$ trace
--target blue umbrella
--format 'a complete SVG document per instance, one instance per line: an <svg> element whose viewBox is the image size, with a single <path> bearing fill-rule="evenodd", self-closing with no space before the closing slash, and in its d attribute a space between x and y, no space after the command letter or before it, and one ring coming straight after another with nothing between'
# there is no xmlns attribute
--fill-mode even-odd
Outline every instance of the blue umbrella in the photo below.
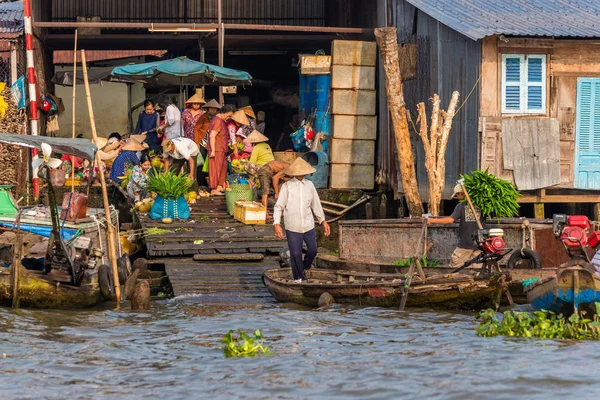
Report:
<svg viewBox="0 0 600 400"><path fill-rule="evenodd" d="M250 74L246 72L204 63L188 59L187 57L179 57L174 59L138 64L132 64L114 68L112 71L112 75L119 78L132 78L137 80L141 80L158 85L166 86L175 85L203 85L226 86L250 84L252 78Z"/></svg>

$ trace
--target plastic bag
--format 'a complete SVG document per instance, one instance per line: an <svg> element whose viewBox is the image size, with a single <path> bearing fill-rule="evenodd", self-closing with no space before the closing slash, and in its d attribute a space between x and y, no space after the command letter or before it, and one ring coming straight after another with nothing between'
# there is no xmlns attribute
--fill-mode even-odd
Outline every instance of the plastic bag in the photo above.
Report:
<svg viewBox="0 0 600 400"><path fill-rule="evenodd" d="M306 143L305 135L305 131L304 127L303 127L298 130L290 135L295 151L299 152L303 152L308 150Z"/></svg>
<svg viewBox="0 0 600 400"><path fill-rule="evenodd" d="M207 173L209 172L209 161L207 158L204 163L202 168L202 172Z"/></svg>
<svg viewBox="0 0 600 400"><path fill-rule="evenodd" d="M196 165L198 166L202 165L203 166L205 162L204 157L203 157L201 152L198 152L197 160L196 161Z"/></svg>
<svg viewBox="0 0 600 400"><path fill-rule="evenodd" d="M150 210L149 217L154 220L159 220L166 218L185 220L189 219L191 214L190 209L184 196L182 196L177 199L167 199L159 195L156 198L154 204Z"/></svg>

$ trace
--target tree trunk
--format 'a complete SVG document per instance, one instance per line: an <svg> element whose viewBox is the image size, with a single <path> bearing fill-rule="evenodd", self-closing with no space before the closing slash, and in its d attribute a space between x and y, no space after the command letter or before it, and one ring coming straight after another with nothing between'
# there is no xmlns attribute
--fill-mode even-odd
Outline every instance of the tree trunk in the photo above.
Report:
<svg viewBox="0 0 600 400"><path fill-rule="evenodd" d="M441 199L445 184L445 153L453 118L455 114L456 107L460 93L454 91L447 112L440 110L440 97L436 94L434 94L431 119L432 121L428 133L427 122L427 115L424 103L419 103L417 107L419 117L420 127L418 133L422 140L425 153L425 164L428 176L429 184L429 203L428 211L434 216L439 216ZM442 119L443 125L439 124Z"/></svg>
<svg viewBox="0 0 600 400"><path fill-rule="evenodd" d="M387 96L394 129L395 140L402 184L410 216L415 217L423 214L423 207L418 190L414 157L411 143L402 83L400 72L397 38L397 31L395 27L375 28L375 35L380 51L386 78Z"/></svg>

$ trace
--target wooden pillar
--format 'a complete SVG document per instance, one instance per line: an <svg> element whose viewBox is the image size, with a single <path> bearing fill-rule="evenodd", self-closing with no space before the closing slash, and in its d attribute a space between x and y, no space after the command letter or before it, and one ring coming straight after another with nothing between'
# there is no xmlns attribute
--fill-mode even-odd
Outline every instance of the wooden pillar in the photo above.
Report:
<svg viewBox="0 0 600 400"><path fill-rule="evenodd" d="M600 221L600 203L595 203L594 206L594 210L593 215L594 221Z"/></svg>
<svg viewBox="0 0 600 400"><path fill-rule="evenodd" d="M220 67L224 66L224 25L222 21L222 0L218 0L217 4L218 10L217 9L218 15L218 61ZM219 101L222 106L224 104L224 100L223 91L221 86L219 86Z"/></svg>
<svg viewBox="0 0 600 400"><path fill-rule="evenodd" d="M10 85L14 84L18 78L18 73L17 66L18 56L16 42L12 41L10 43L10 74L11 78Z"/></svg>
<svg viewBox="0 0 600 400"><path fill-rule="evenodd" d="M545 217L544 203L535 203L534 206L534 218L537 219L544 219Z"/></svg>

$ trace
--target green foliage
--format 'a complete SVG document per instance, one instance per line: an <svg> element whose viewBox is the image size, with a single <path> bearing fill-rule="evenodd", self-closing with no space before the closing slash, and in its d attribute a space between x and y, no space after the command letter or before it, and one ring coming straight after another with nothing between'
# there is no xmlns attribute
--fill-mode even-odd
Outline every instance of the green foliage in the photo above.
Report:
<svg viewBox="0 0 600 400"><path fill-rule="evenodd" d="M491 309L487 309L479 314L477 318L482 320L476 330L477 335L484 337L492 337L500 335L515 337L533 337L549 339L553 338L583 340L600 340L600 322L597 315L594 320L585 318L585 312L574 314L567 318L562 315L547 311L537 311L532 313L505 311L501 321L498 320L497 313ZM597 312L599 311L600 303L596 303Z"/></svg>
<svg viewBox="0 0 600 400"><path fill-rule="evenodd" d="M440 260L433 258L428 258L422 255L419 259L420 262L422 267L427 267L429 268L438 266L440 262ZM413 257L412 256L408 258L396 260L394 263L395 266L402 267L409 267L412 261Z"/></svg>
<svg viewBox="0 0 600 400"><path fill-rule="evenodd" d="M330 252L330 255L337 257L339 257L339 249L337 249L335 250Z"/></svg>
<svg viewBox="0 0 600 400"><path fill-rule="evenodd" d="M255 330L253 338L241 330L237 330L237 336L235 331L230 330L220 342L224 344L223 349L225 356L229 358L238 357L254 357L258 355L269 355L270 353L267 346L263 346L263 337L260 330Z"/></svg>
<svg viewBox="0 0 600 400"><path fill-rule="evenodd" d="M490 218L494 217L499 218L504 218L515 217L519 215L519 206L517 202L520 195L515 186L511 183L505 180L498 178L486 171L476 170L470 175L460 175L465 181L465 186L474 206L478 208L485 217Z"/></svg>
<svg viewBox="0 0 600 400"><path fill-rule="evenodd" d="M148 176L147 185L147 190L150 192L154 192L165 198L170 197L178 198L189 192L194 182L190 179L188 174L181 172L177 174L170 170L165 172L154 169Z"/></svg>

